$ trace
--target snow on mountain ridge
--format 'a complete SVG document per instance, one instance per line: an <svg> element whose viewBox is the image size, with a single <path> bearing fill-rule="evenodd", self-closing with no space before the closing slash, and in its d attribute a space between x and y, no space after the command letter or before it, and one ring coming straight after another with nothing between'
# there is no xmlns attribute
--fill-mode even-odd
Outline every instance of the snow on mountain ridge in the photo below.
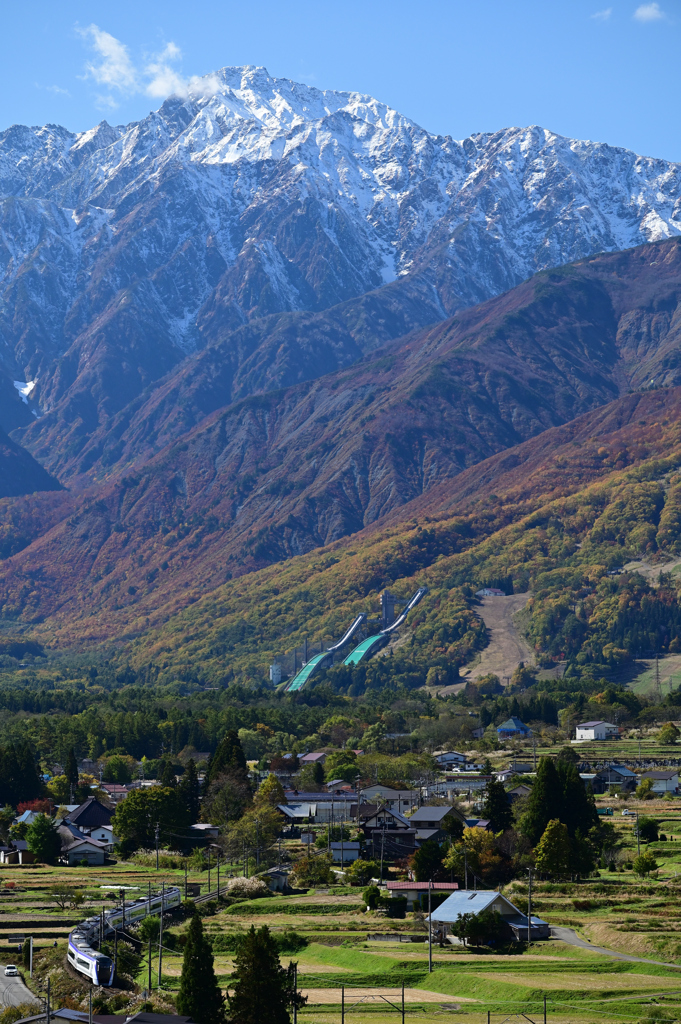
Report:
<svg viewBox="0 0 681 1024"><path fill-rule="evenodd" d="M434 135L383 103L361 93L327 91L270 76L263 67L226 68L204 79L187 97L172 97L137 123L112 127L106 121L78 135L58 126L12 127L0 134L0 336L13 379L38 380L41 409L57 409L93 364L105 341L112 351L98 382L122 365L127 376L118 401L125 402L191 352L264 315L300 310L321 311L411 274L424 282L443 317L510 288L537 271L606 250L621 249L681 233L681 166L601 144L569 139L537 126L477 134L461 141ZM56 370L56 353L66 361Z"/></svg>

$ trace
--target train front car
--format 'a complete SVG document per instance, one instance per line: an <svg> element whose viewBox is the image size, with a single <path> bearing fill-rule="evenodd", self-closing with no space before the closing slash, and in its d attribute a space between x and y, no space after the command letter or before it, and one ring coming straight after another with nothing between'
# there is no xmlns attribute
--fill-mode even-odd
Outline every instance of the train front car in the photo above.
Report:
<svg viewBox="0 0 681 1024"><path fill-rule="evenodd" d="M100 919L96 917L84 921L70 933L67 957L68 961L75 970L87 977L96 985L112 986L116 967L111 959L96 948L100 942ZM107 911L103 917L104 937L119 929L124 930L127 926L135 925L146 916L159 914L161 910L173 909L181 905L181 890L174 886L161 894L156 894L148 898L140 898Z"/></svg>
<svg viewBox="0 0 681 1024"><path fill-rule="evenodd" d="M69 936L67 959L74 969L88 978L93 984L107 987L112 985L114 972L112 959L91 947L87 936L77 930Z"/></svg>

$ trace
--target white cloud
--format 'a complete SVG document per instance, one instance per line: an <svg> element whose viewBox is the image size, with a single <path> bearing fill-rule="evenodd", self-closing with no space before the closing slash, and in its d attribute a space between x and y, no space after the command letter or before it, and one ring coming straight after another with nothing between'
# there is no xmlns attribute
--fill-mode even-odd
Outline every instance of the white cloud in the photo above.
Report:
<svg viewBox="0 0 681 1024"><path fill-rule="evenodd" d="M612 12L613 8L612 7L596 12L590 16L592 19L600 22L604 22L610 19Z"/></svg>
<svg viewBox="0 0 681 1024"><path fill-rule="evenodd" d="M98 62L86 62L86 74L98 83L123 95L131 95L139 90L138 74L131 60L126 46L110 34L102 30L94 23L86 28L77 30L82 37L87 40L98 55Z"/></svg>
<svg viewBox="0 0 681 1024"><path fill-rule="evenodd" d="M114 109L118 104L116 96L128 96L142 92L152 98L161 99L171 96L185 98L190 95L208 97L214 95L220 88L219 78L213 75L185 78L172 65L182 57L181 49L172 41L168 42L160 53L152 55L142 67L135 67L130 57L127 47L117 39L93 24L86 29L77 29L80 35L90 43L100 58L97 63L90 62L86 63L86 75L109 88L109 94L96 97L98 105Z"/></svg>
<svg viewBox="0 0 681 1024"><path fill-rule="evenodd" d="M666 17L664 13L657 2L645 3L639 6L634 13L633 18L643 23L661 20Z"/></svg>
<svg viewBox="0 0 681 1024"><path fill-rule="evenodd" d="M47 91L60 95L71 96L70 92L66 89L56 85L51 85L43 87L36 83L36 88L40 89L43 88Z"/></svg>

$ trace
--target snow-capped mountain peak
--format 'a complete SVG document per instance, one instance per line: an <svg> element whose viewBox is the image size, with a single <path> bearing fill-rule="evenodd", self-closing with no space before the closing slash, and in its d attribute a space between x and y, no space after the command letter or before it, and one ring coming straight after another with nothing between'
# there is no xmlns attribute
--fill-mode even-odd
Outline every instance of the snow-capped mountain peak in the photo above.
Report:
<svg viewBox="0 0 681 1024"><path fill-rule="evenodd" d="M504 291L539 270L607 250L621 249L681 233L681 166L598 143L568 139L538 126L505 129L460 140L435 135L369 95L320 89L271 76L263 67L227 67L194 83L187 97L172 97L137 123L112 127L105 121L78 135L54 124L35 129L16 125L0 134L0 359L10 380L41 380L36 392L42 413L58 409L77 392L106 391L113 379L116 394L77 405L85 434L103 414L112 415L195 349L229 338L234 331L270 314L323 310L402 278L429 297L418 316L443 316Z"/></svg>

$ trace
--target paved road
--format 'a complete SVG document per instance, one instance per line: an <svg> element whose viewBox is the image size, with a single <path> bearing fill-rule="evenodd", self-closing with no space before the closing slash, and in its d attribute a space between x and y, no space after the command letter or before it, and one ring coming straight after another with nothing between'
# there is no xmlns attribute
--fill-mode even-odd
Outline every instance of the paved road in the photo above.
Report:
<svg viewBox="0 0 681 1024"><path fill-rule="evenodd" d="M4 977L4 965L0 965L0 1009L25 1003L37 1002L36 998L24 984L20 976L12 977Z"/></svg>
<svg viewBox="0 0 681 1024"><path fill-rule="evenodd" d="M555 926L551 926L551 936L561 940L571 945L587 949L591 951L623 961L645 963L668 967L678 967L679 965L672 964L625 954L595 945L579 937L575 931L571 928Z"/></svg>

